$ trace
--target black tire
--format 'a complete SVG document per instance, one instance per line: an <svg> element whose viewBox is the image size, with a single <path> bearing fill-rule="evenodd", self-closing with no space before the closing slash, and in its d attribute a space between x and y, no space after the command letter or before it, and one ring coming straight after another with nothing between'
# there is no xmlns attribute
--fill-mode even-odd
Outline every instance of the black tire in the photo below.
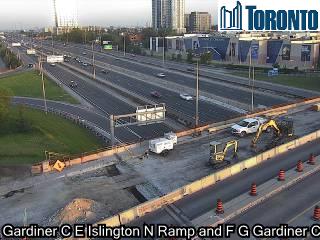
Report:
<svg viewBox="0 0 320 240"><path fill-rule="evenodd" d="M160 154L164 157L168 156L169 152L168 150L165 150Z"/></svg>
<svg viewBox="0 0 320 240"><path fill-rule="evenodd" d="M243 130L240 134L241 139L242 138L245 137L247 133L244 131Z"/></svg>

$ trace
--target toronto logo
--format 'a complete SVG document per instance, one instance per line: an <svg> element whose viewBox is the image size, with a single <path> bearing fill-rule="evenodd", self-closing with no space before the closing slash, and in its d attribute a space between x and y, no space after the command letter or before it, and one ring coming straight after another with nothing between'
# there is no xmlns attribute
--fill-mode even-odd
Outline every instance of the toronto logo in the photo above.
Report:
<svg viewBox="0 0 320 240"><path fill-rule="evenodd" d="M227 11L226 6L221 7L220 12L220 30L242 30L242 6L240 2L238 0L236 6L232 10L228 10Z"/></svg>
<svg viewBox="0 0 320 240"><path fill-rule="evenodd" d="M302 0L290 0L290 4L286 1L270 0L266 1L256 0L240 0L236 1L228 0L219 0L219 31L296 31L319 31L319 17L320 1L316 0L309 0L307 6Z"/></svg>

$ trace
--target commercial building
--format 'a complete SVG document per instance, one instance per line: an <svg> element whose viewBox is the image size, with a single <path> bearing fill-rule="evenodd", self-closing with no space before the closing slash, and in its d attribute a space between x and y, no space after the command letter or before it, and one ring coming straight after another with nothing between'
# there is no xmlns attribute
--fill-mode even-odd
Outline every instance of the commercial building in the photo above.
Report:
<svg viewBox="0 0 320 240"><path fill-rule="evenodd" d="M265 33L263 34L252 34L228 35L190 34L186 34L183 36L166 37L165 52L170 53L186 55L188 50L192 50L195 55L199 56L204 53L210 51L212 54L212 60L219 61L231 64L238 64L249 65L250 61L257 66L266 67L271 67L278 64L281 68L316 69L318 68L320 49L320 34L316 33L301 37L298 35L286 36L272 33L272 34ZM150 50L161 53L163 49L162 39L154 38L150 38Z"/></svg>
<svg viewBox="0 0 320 240"><path fill-rule="evenodd" d="M211 15L207 12L191 12L189 19L189 31L193 33L207 33L210 31L211 27Z"/></svg>
<svg viewBox="0 0 320 240"><path fill-rule="evenodd" d="M57 34L60 34L69 31L70 29L77 28L78 26L77 5L77 1L75 0L67 0L69 1L61 0L53 0L54 12L54 21Z"/></svg>
<svg viewBox="0 0 320 240"><path fill-rule="evenodd" d="M152 24L153 28L157 30L163 28L176 30L178 34L179 33L183 33L186 31L184 22L185 4L185 0L152 0Z"/></svg>

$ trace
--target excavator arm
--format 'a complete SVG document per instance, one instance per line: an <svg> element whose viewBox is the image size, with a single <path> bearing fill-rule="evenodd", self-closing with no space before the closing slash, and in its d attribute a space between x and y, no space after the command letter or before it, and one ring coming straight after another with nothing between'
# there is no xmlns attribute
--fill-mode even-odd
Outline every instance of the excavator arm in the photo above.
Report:
<svg viewBox="0 0 320 240"><path fill-rule="evenodd" d="M274 128L278 136L280 136L281 132L275 120L272 119L265 123L260 126L255 136L252 140L252 146L255 146L259 139L262 133L267 130L267 129L271 127Z"/></svg>
<svg viewBox="0 0 320 240"><path fill-rule="evenodd" d="M238 141L234 140L233 141L229 141L226 145L224 149L223 154L225 156L229 148L234 147L234 154L237 153L238 149Z"/></svg>

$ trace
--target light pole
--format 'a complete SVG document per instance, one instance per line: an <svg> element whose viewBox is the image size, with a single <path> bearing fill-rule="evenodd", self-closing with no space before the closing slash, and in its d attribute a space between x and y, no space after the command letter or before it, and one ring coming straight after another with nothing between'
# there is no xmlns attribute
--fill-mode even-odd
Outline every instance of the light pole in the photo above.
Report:
<svg viewBox="0 0 320 240"><path fill-rule="evenodd" d="M197 64L196 77L196 110L195 123L195 127L198 127L199 123L199 60L197 60Z"/></svg>
<svg viewBox="0 0 320 240"><path fill-rule="evenodd" d="M250 51L249 62L249 86L251 86L251 110L254 111L254 85L255 75L254 64L252 64L252 46L250 46L250 50L249 53ZM252 83L251 80L251 67L252 69Z"/></svg>
<svg viewBox="0 0 320 240"><path fill-rule="evenodd" d="M121 33L121 34L123 37L123 47L124 45L123 50L123 55L126 56L126 37L125 33Z"/></svg>
<svg viewBox="0 0 320 240"><path fill-rule="evenodd" d="M45 84L44 80L43 65L42 54L40 54L39 59L39 69L41 74L42 86L43 97L44 101L45 113L47 114L48 112L46 98Z"/></svg>
<svg viewBox="0 0 320 240"><path fill-rule="evenodd" d="M94 46L94 41L92 41L92 59L93 73L93 78L96 79L96 74L95 65L95 61Z"/></svg>
<svg viewBox="0 0 320 240"><path fill-rule="evenodd" d="M165 68L165 35L163 38L163 68Z"/></svg>

